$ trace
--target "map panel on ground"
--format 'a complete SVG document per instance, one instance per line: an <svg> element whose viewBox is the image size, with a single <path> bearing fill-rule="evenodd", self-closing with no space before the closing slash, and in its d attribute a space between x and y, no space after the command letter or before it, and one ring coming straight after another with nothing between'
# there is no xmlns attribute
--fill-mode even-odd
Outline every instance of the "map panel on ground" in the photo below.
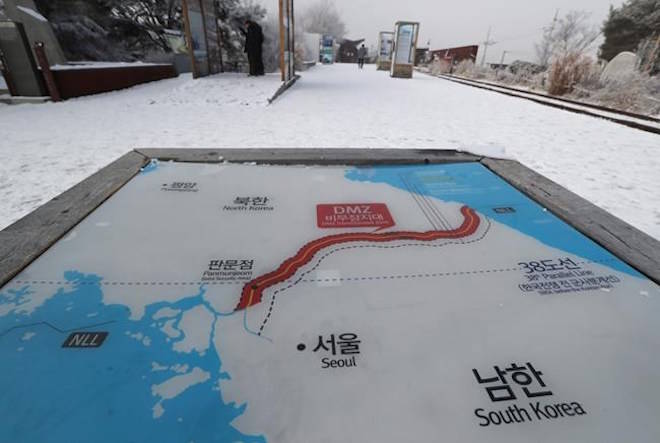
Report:
<svg viewBox="0 0 660 443"><path fill-rule="evenodd" d="M660 326L660 288L478 163L354 168L153 162L33 263L0 290L0 417L0 441L13 442L486 442L660 442Z"/></svg>

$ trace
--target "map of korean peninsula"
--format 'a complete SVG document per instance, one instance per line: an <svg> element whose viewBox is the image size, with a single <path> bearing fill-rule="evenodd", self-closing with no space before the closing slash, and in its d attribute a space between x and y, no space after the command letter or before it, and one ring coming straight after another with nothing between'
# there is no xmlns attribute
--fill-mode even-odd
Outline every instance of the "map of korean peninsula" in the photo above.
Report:
<svg viewBox="0 0 660 443"><path fill-rule="evenodd" d="M501 179L480 163L372 167L282 166L153 162L0 290L0 347L3 369L0 379L0 442L404 442L431 441L474 442L647 442L660 441L659 353L649 351L660 347L660 287Z"/></svg>

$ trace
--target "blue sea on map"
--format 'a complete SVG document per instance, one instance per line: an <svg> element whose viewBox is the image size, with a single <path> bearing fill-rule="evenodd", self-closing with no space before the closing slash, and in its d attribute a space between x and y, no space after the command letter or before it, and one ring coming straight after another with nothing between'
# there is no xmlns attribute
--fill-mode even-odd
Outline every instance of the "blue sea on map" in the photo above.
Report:
<svg viewBox="0 0 660 443"><path fill-rule="evenodd" d="M186 310L202 305L215 315L216 323L221 316L204 299L204 287L195 295L183 296L177 303L161 302L148 306L141 320L131 321L129 309L125 306L104 304L100 277L68 270L64 277L73 285L72 290L60 290L29 314L17 313L15 309L0 319L0 348L2 352L2 370L0 377L0 415L3 419L0 428L0 442L164 442L173 441L218 442L266 442L264 437L243 435L230 425L232 421L244 412L246 405L224 404L218 386L220 380L230 376L221 371L221 360L212 343L206 352L176 352L172 345L181 337L171 339L159 329L167 318L152 319L155 313L163 307L171 308L172 318L178 321ZM152 394L151 387L179 374L171 370L152 371L154 360L163 368L187 366L205 371L211 376L204 382L191 386L174 398L163 401L164 413L155 419L152 410L159 398ZM53 329L104 331L110 333L100 349L75 349L61 348L68 334ZM0 304L20 305L30 294L30 288L0 292Z"/></svg>
<svg viewBox="0 0 660 443"><path fill-rule="evenodd" d="M583 235L527 197L480 164L470 163L459 163L442 165L390 166L349 169L346 173L346 179L362 182L384 183L407 192L413 192L445 201L462 203L495 220L552 247L637 277L644 276ZM498 213L493 210L499 207L509 207L515 209L513 213ZM544 259L554 257L538 257Z"/></svg>

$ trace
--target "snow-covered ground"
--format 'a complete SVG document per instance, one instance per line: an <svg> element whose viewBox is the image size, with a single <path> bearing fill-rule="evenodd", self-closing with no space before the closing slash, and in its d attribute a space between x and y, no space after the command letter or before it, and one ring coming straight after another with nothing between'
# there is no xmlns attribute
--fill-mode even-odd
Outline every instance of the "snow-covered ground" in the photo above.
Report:
<svg viewBox="0 0 660 443"><path fill-rule="evenodd" d="M183 76L126 90L53 104L0 106L0 227L4 227L131 149L137 147L343 147L446 148L506 153L651 235L660 239L660 137L589 116L583 116L416 73L412 80L393 79L372 65L360 71L353 65L318 66L302 74L304 78L270 107L266 101L280 85L276 74L257 79L231 74L196 80Z"/></svg>

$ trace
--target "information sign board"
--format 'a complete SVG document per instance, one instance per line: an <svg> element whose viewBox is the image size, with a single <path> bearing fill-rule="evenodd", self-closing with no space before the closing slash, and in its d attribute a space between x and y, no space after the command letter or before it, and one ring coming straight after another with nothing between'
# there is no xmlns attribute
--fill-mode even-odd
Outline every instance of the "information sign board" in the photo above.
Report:
<svg viewBox="0 0 660 443"><path fill-rule="evenodd" d="M187 44L190 52L193 69L193 75L195 78L202 77L222 72L222 57L217 20L217 12L214 0L183 0L184 21Z"/></svg>
<svg viewBox="0 0 660 443"><path fill-rule="evenodd" d="M380 32L379 35L378 58L378 70L390 70L391 66L393 48L394 44L394 32Z"/></svg>
<svg viewBox="0 0 660 443"><path fill-rule="evenodd" d="M332 64L334 61L334 40L332 36L327 35L323 35L320 44L321 48L320 52L321 62L324 64Z"/></svg>
<svg viewBox="0 0 660 443"><path fill-rule="evenodd" d="M399 64L408 64L412 62L412 58L413 38L414 28L412 24L402 24L398 29L397 35L395 57L395 62Z"/></svg>
<svg viewBox="0 0 660 443"><path fill-rule="evenodd" d="M391 69L391 77L411 78L413 74L414 62L417 40L419 29L419 23L415 22L397 22L395 26L394 45Z"/></svg>
<svg viewBox="0 0 660 443"><path fill-rule="evenodd" d="M479 163L361 166L284 166L226 163L152 162L0 290L1 412L0 442L136 441L309 442L381 441L546 442L658 441L660 434L660 355L655 351L660 340L660 287Z"/></svg>
<svg viewBox="0 0 660 443"><path fill-rule="evenodd" d="M203 7L203 13L204 25L206 36L207 55L209 64L209 73L212 74L223 72L223 65L220 34L218 22L218 15L216 9L216 2L213 0L199 0Z"/></svg>

